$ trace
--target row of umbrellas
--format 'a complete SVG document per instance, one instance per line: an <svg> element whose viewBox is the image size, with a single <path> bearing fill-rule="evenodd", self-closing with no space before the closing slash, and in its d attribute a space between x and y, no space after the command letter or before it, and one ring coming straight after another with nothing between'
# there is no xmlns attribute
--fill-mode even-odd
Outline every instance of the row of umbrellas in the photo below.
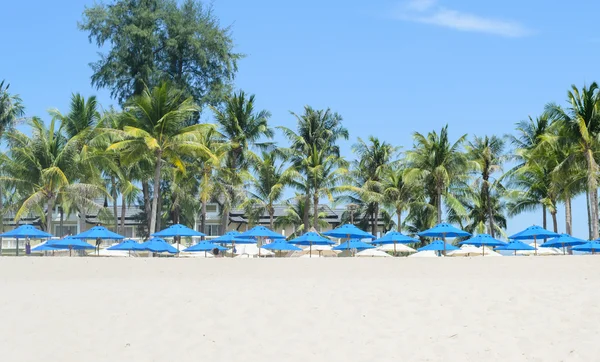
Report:
<svg viewBox="0 0 600 362"><path fill-rule="evenodd" d="M287 242L284 236L262 226L257 226L243 233L231 231L215 239L211 242L203 241L182 251L187 252L208 252L216 249L222 251L229 250L218 244L230 244L234 249L236 244L254 244L267 238L275 241L262 246L265 250L290 251L301 250L297 245L305 245L312 249L312 245L335 245L333 241L314 232L308 232L299 237ZM537 250L537 239L554 238L539 246L544 247L571 247L576 251L594 252L600 250L600 240L589 242L575 238L567 234L557 234L535 225L509 237L509 242L500 241L487 234L479 234L457 245L491 246L498 250L516 251L521 250ZM398 232L393 231L370 243L365 243L360 239L376 239L376 237L350 224L346 224L322 234L331 237L349 239L332 250L362 250L374 248L373 244L388 245L393 243L396 252L396 244L410 244L419 242L418 240ZM179 249L166 242L163 238L202 237L204 234L180 224L176 224L153 234L153 238L143 243L138 243L132 240L125 240L119 244L112 246L107 250L127 250L178 253ZM124 240L124 237L101 226L96 226L82 233L59 240L51 240L36 247L32 251L67 249L71 250L94 249L93 245L86 243L85 239L101 239ZM427 237L439 237L443 240L435 240L417 251L441 251L455 250L459 248L445 242L445 237L467 237L472 235L447 223L442 223L417 235ZM0 237L15 237L18 243L19 238L50 238L52 235L28 225L22 225L15 229L0 235ZM534 240L534 246L523 243L521 240Z"/></svg>

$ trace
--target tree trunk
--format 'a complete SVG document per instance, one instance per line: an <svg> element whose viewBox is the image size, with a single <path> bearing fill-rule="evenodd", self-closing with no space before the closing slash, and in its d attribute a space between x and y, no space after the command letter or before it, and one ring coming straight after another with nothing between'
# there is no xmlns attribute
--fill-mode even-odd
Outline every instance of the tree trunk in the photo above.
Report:
<svg viewBox="0 0 600 362"><path fill-rule="evenodd" d="M588 240L593 240L592 237L592 233L591 224L590 219L591 221L590 202L590 195L587 188L586 189L586 204L587 208L588 226Z"/></svg>
<svg viewBox="0 0 600 362"><path fill-rule="evenodd" d="M547 217L546 206L544 205L542 206L543 214L543 228L546 229L547 227Z"/></svg>
<svg viewBox="0 0 600 362"><path fill-rule="evenodd" d="M319 199L318 195L315 193L313 196L313 227L318 231L319 231L318 222L318 215ZM308 229L305 230L308 231Z"/></svg>
<svg viewBox="0 0 600 362"><path fill-rule="evenodd" d="M229 211L227 207L223 204L221 207L221 217L220 234L222 235L226 233L228 221L229 219Z"/></svg>
<svg viewBox="0 0 600 362"><path fill-rule="evenodd" d="M158 201L160 182L160 177L162 158L161 159L162 154L159 149L156 153L156 161L154 177L154 184L152 204L151 210L150 225L149 234L152 235L156 230L156 223L158 207Z"/></svg>
<svg viewBox="0 0 600 362"><path fill-rule="evenodd" d="M397 213L397 230L400 234L401 233L402 221L402 210L398 208L396 211Z"/></svg>
<svg viewBox="0 0 600 362"><path fill-rule="evenodd" d="M159 183L158 196L157 212L156 227L156 231L157 231L161 230L162 226L162 208L163 204L162 193L160 185L160 181Z"/></svg>
<svg viewBox="0 0 600 362"><path fill-rule="evenodd" d="M114 221L115 232L119 233L118 232L118 217L117 210L118 212L117 201L117 192L116 181L114 176L111 176L112 192Z"/></svg>
<svg viewBox="0 0 600 362"><path fill-rule="evenodd" d="M61 206L60 213L60 221L61 237L64 236L64 211Z"/></svg>
<svg viewBox="0 0 600 362"><path fill-rule="evenodd" d="M553 222L553 231L556 233L558 233L557 214L557 212L555 211L553 212L551 212L551 214Z"/></svg>
<svg viewBox="0 0 600 362"><path fill-rule="evenodd" d="M309 214L310 204L310 195L307 190L307 194L305 196L305 202L303 216L304 232L307 232L310 228Z"/></svg>
<svg viewBox="0 0 600 362"><path fill-rule="evenodd" d="M125 236L125 217L127 204L126 203L126 198L124 194L122 194L121 197L122 202L121 209L121 222L120 229L121 235Z"/></svg>
<svg viewBox="0 0 600 362"><path fill-rule="evenodd" d="M49 233L52 233L52 226L53 226L52 222L54 203L54 196L52 196L48 199L47 204L47 218L46 222L47 226L47 230L45 230Z"/></svg>
<svg viewBox="0 0 600 362"><path fill-rule="evenodd" d="M437 222L438 224L442 222L442 199L441 201L442 192L441 187L438 186L437 195L436 205L437 207Z"/></svg>
<svg viewBox="0 0 600 362"><path fill-rule="evenodd" d="M274 209L272 205L270 205L269 208L269 226L272 231L274 228Z"/></svg>
<svg viewBox="0 0 600 362"><path fill-rule="evenodd" d="M201 232L206 234L206 217L207 211L206 206L206 202L205 200L201 200L201 222L200 229L201 227Z"/></svg>
<svg viewBox="0 0 600 362"><path fill-rule="evenodd" d="M79 232L81 232L85 231L86 210L86 209L82 204L79 208Z"/></svg>
<svg viewBox="0 0 600 362"><path fill-rule="evenodd" d="M572 235L572 216L571 203L571 199L570 197L565 195L565 219L566 233L570 235Z"/></svg>
<svg viewBox="0 0 600 362"><path fill-rule="evenodd" d="M591 150L587 148L586 153L586 160L588 167L588 190L590 197L589 199L590 203L590 217L588 221L591 225L591 239L593 240L598 239L599 235L598 230L598 205L596 171L596 165Z"/></svg>
<svg viewBox="0 0 600 362"><path fill-rule="evenodd" d="M488 223L489 233L492 237L493 238L495 237L494 222L493 212L492 208L490 191L489 190L488 178L484 176L484 184L485 202L487 203Z"/></svg>
<svg viewBox="0 0 600 362"><path fill-rule="evenodd" d="M379 208L379 203L375 203L374 214L373 221L372 225L371 230L372 235L377 236L378 226Z"/></svg>
<svg viewBox="0 0 600 362"><path fill-rule="evenodd" d="M151 216L151 206L150 195L149 184L147 180L142 181L142 189L144 201L144 210L146 214L146 221L148 230L150 230Z"/></svg>

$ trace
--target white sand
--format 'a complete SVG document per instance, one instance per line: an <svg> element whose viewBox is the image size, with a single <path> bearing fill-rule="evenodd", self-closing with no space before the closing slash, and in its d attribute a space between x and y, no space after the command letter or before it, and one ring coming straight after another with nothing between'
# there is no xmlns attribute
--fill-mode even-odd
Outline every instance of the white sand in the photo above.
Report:
<svg viewBox="0 0 600 362"><path fill-rule="evenodd" d="M0 336L0 361L86 362L99 361L308 361L592 361L600 359L600 256L555 257L451 258L336 259L332 258L255 260L251 259L41 258L0 258L0 286L2 305Z"/></svg>

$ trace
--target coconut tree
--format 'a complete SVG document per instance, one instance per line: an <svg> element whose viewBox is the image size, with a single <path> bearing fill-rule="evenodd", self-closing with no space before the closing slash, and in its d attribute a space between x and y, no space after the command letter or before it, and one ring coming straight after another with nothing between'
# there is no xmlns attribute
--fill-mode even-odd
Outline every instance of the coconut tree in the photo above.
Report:
<svg viewBox="0 0 600 362"><path fill-rule="evenodd" d="M505 159L504 152L504 140L495 136L475 137L473 141L468 143L467 150L467 156L478 168L474 171L477 175L475 187L481 190L479 194L483 205L479 202L475 203L487 209L487 215L488 233L494 238L496 230L494 224L495 217L493 212L492 191L502 189L502 185L498 180L494 178L494 175L501 171Z"/></svg>
<svg viewBox="0 0 600 362"><path fill-rule="evenodd" d="M284 188L290 181L295 172L293 169L288 168L281 158L281 154L275 151L263 152L261 158L252 163L255 175L250 181L250 185L249 198L241 205L256 221L262 215L266 213L269 215L269 226L272 230L274 226L274 206L284 197Z"/></svg>
<svg viewBox="0 0 600 362"><path fill-rule="evenodd" d="M158 213L159 188L162 177L161 171L164 165L176 167L183 171L185 170L184 155L203 155L207 157L214 157L209 149L198 140L210 125L202 124L188 125L199 109L191 97L186 98L181 90L174 88L166 82L152 89L146 88L141 95L133 97L126 105L124 113L125 125L122 130L109 130L114 134L120 136L120 140L111 145L108 149L121 152L121 156L125 164L132 164L144 157L152 156L154 162L153 193L149 231L151 235L155 232Z"/></svg>
<svg viewBox="0 0 600 362"><path fill-rule="evenodd" d="M596 161L596 157L600 148L599 138L600 134L600 90L598 84L594 82L588 87L584 86L580 91L574 84L568 94L568 107L565 109L555 104L551 104L547 105L546 110L549 115L557 118L568 134L568 138L576 146L575 150L585 159L587 168L587 189L589 208L590 212L588 221L591 226L591 238L596 240L599 236L598 221L598 197L597 193L598 183L598 165Z"/></svg>
<svg viewBox="0 0 600 362"><path fill-rule="evenodd" d="M378 222L380 211L380 206L385 200L384 189L381 181L392 165L394 161L394 157L397 152L398 148L371 136L368 141L368 143L359 138L357 143L351 148L358 158L354 163L353 178L364 181L354 191L365 201L372 204L371 227L371 234L377 235Z"/></svg>
<svg viewBox="0 0 600 362"><path fill-rule="evenodd" d="M289 158L295 168L299 173L304 175L305 184L301 185L297 179L295 183L297 189L303 189L305 196L305 204L311 203L311 195L313 195L313 209L318 209L318 199L316 205L314 205L314 195L320 193L314 190L314 175L311 176L309 169L309 164L317 162L331 156L339 157L339 147L336 142L340 139L348 139L348 131L342 124L342 117L329 109L323 110L316 110L311 107L306 106L302 115L290 112L296 118L297 124L295 131L286 127L278 127L284 134L291 144L289 148L282 150ZM309 210L305 207L303 217L304 227L307 231L310 226ZM321 154L312 159L310 158L317 152ZM318 214L318 212L313 212L313 218ZM313 166L313 171L319 169Z"/></svg>
<svg viewBox="0 0 600 362"><path fill-rule="evenodd" d="M4 160L6 176L0 177L0 179L17 188L23 196L20 208L16 211L15 220L20 220L22 216L31 213L38 213L44 222L46 231L52 232L52 217L55 204L57 200L63 200L67 203L77 204L82 202L93 203L93 198L105 192L102 188L94 184L78 183L73 182L76 169L74 161L76 150L73 146L61 132L61 129L54 118L47 129L41 119L34 117L28 122L32 129L31 137L17 130L11 130L6 134L9 144L8 153Z"/></svg>
<svg viewBox="0 0 600 362"><path fill-rule="evenodd" d="M319 201L322 197L326 197L333 203L335 195L343 191L342 184L348 175L347 164L342 158L334 155L326 155L328 150L317 150L315 145L310 155L302 160L300 167L306 173L310 194L312 195L313 217L313 221L312 226L319 231L320 228L318 216L319 212Z"/></svg>
<svg viewBox="0 0 600 362"><path fill-rule="evenodd" d="M445 203L447 207L455 209L457 214L466 216L466 211L454 194L452 186L460 183L464 183L469 169L474 168L473 164L467 159L466 154L462 152L461 148L466 139L467 135L463 135L456 142L451 143L448 137L448 127L444 126L439 134L433 130L426 136L419 133L413 133L414 148L406 153L406 157L409 167L407 174L408 179L412 182L421 180L428 193L430 204L435 206L437 213L437 223L442 222L442 204Z"/></svg>
<svg viewBox="0 0 600 362"><path fill-rule="evenodd" d="M8 93L9 91L10 85L3 80L0 83L0 141L7 130L11 130L19 119L24 116L24 111L25 109L21 99L18 95ZM3 189L0 184L0 210L3 214L0 214L0 230L3 230L3 221L5 213L4 200L5 202L4 193L5 189ZM0 240L0 253L1 251L1 242Z"/></svg>
<svg viewBox="0 0 600 362"><path fill-rule="evenodd" d="M271 144L263 140L272 138L274 134L273 129L269 127L268 120L272 114L265 110L258 111L255 106L255 95L248 96L245 92L240 91L227 97L222 107L211 107L219 130L230 145L225 167L219 172L221 181L226 182L220 186L229 185L221 188L224 193L219 196L218 201L221 206L222 217L221 224L221 232L225 231L229 211L238 205L239 199L239 190L243 185L249 166L249 160L256 158L253 149L267 149Z"/></svg>
<svg viewBox="0 0 600 362"><path fill-rule="evenodd" d="M395 211L397 220L396 225L397 232L402 232L402 216L405 211L409 210L412 204L417 201L423 199L422 190L416 184L408 182L405 177L406 169L400 166L389 169L385 172L381 183L382 185L383 200L385 205L392 208Z"/></svg>
<svg viewBox="0 0 600 362"><path fill-rule="evenodd" d="M283 215L277 217L274 222L274 226L278 228L284 228L291 227L294 231L288 238L293 238L302 234L308 231L308 229L304 229L303 217L305 208L309 209L309 216L311 217L312 204L305 204L305 198L303 194L296 194L294 198L285 201L285 210ZM326 217L326 213L320 210L317 216L319 229L327 228L329 224L325 219Z"/></svg>

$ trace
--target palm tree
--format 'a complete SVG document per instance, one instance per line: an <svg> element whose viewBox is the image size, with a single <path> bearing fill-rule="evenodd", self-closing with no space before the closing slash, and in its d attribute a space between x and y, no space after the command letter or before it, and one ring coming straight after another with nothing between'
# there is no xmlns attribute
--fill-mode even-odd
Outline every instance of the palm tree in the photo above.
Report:
<svg viewBox="0 0 600 362"><path fill-rule="evenodd" d="M66 200L63 202L77 204L83 202L93 204L93 199L105 191L95 184L73 183L74 174L77 170L73 167L76 150L61 132L54 118L47 129L41 119L34 117L28 122L32 129L32 137L13 129L7 133L9 144L8 157L4 158L6 176L1 177L0 179L19 189L24 198L15 216L16 221L20 220L23 215L33 212L39 214L45 222L45 229L52 233L52 218L55 202L59 200Z"/></svg>
<svg viewBox="0 0 600 362"><path fill-rule="evenodd" d="M448 208L454 208L457 214L466 216L466 212L453 193L452 186L464 182L469 169L474 168L460 148L468 135L463 135L455 142L451 144L448 138L448 126L444 126L439 135L434 131L425 136L419 133L414 133L414 149L407 152L406 157L409 165L408 178L411 182L422 180L429 195L430 204L436 206L438 223L442 222L442 196Z"/></svg>
<svg viewBox="0 0 600 362"><path fill-rule="evenodd" d="M498 193L485 194L483 190L476 188L468 188L464 195L459 198L467 211L467 217L465 218L456 215L453 210L449 210L448 220L453 223L459 224L464 230L474 234L489 233L495 237L496 234L504 235L504 230L507 224L505 213L506 205ZM495 229L490 233L490 225ZM490 216L494 222L489 222Z"/></svg>
<svg viewBox="0 0 600 362"><path fill-rule="evenodd" d="M383 186L381 180L392 165L394 156L398 148L371 136L368 144L359 138L357 143L352 148L358 159L355 163L355 168L353 172L355 178L363 181L355 191L364 201L372 204L371 227L371 234L377 235L378 222L380 211L380 204L384 202Z"/></svg>
<svg viewBox="0 0 600 362"><path fill-rule="evenodd" d="M215 176L217 171L224 165L226 156L230 150L231 144L224 141L223 136L215 129L210 128L203 132L202 136L199 140L210 152L210 154L198 155L197 160L198 163L199 193L201 205L201 228L202 232L206 233L206 227L207 205L210 200L216 195L216 187Z"/></svg>
<svg viewBox="0 0 600 362"><path fill-rule="evenodd" d="M303 158L300 169L306 173L309 190L312 195L313 213L313 223L312 225L315 229L320 230L318 217L319 211L319 201L322 197L326 196L331 202L334 201L334 195L343 191L341 185L348 173L346 162L340 157L333 155L326 155L328 150L317 150L315 145L309 157Z"/></svg>
<svg viewBox="0 0 600 362"><path fill-rule="evenodd" d="M18 95L10 94L9 91L10 86L4 80L0 82L0 138L4 135L5 131L12 129L19 118L24 116L24 111L25 109L21 99Z"/></svg>
<svg viewBox="0 0 600 362"><path fill-rule="evenodd" d="M101 171L110 171L106 166L106 162L105 155L97 150L90 146L96 134L96 130L99 125L102 118L98 108L99 106L95 96L92 96L87 99L77 93L72 95L68 114L63 114L56 109L49 110L50 115L55 119L60 121L62 130L67 140L75 150L72 167L76 169L74 173L76 180L86 183L93 184L101 184ZM82 204L75 205L79 211L81 231L84 227L87 210L91 205L84 204L87 197L81 199ZM116 190L114 182L108 186L113 190ZM116 196L115 191L112 196L116 208ZM114 216L116 219L116 210Z"/></svg>
<svg viewBox="0 0 600 362"><path fill-rule="evenodd" d="M292 227L294 231L289 237L290 239L300 235L307 231L304 227L303 217L305 208L309 210L309 216L312 217L310 211L312 208L310 203L306 205L304 195L297 193L295 197L285 202L285 211L283 215L277 217L274 222L274 226L278 228L283 228ZM325 228L330 224L325 220L326 216L325 212L320 211L317 216L319 229Z"/></svg>
<svg viewBox="0 0 600 362"><path fill-rule="evenodd" d="M272 230L274 226L274 205L284 197L284 188L290 181L294 171L287 168L283 162L278 162L281 158L280 154L274 150L270 152L263 152L261 159L257 160L253 166L256 176L252 178L250 184L252 191L248 191L250 196L242 205L242 208L246 209L250 215L252 215L254 220L258 220L260 216L266 213L269 215L269 226Z"/></svg>
<svg viewBox="0 0 600 362"><path fill-rule="evenodd" d="M226 163L226 167L221 170L220 175L221 181L226 181L225 185L230 186L221 188L222 193L218 200L221 207L222 217L220 231L225 232L227 222L227 218L230 210L238 205L239 197L238 189L242 187L249 166L249 160L256 158L251 148L267 149L271 144L267 142L260 142L262 138L271 139L275 133L268 125L268 120L271 115L267 110L256 111L255 106L255 95L248 96L244 91L239 92L227 97L222 108L211 107L219 130L228 141L230 146Z"/></svg>
<svg viewBox="0 0 600 362"><path fill-rule="evenodd" d="M310 203L311 193L313 197L313 209L318 210L318 199L315 206L314 196L320 193L314 190L316 177L310 175L309 166L313 162L313 171L318 169L315 163L330 156L335 156L339 158L339 146L335 143L340 139L348 139L348 130L342 126L342 117L329 109L325 110L316 110L306 105L303 115L298 115L292 112L297 121L297 130L294 131L286 127L278 127L291 143L290 148L281 150L290 158L293 165L299 173L304 175L304 184L301 184L297 176L294 186L305 194L305 205ZM310 226L309 210L305 207L303 217L304 227L307 231ZM316 152L321 154L311 159ZM335 161L345 163L342 159ZM312 215L317 215L316 210Z"/></svg>
<svg viewBox="0 0 600 362"><path fill-rule="evenodd" d="M546 106L546 111L552 116L557 118L568 134L568 139L576 146L575 150L584 157L587 167L587 189L590 214L588 220L591 227L591 238L596 240L599 236L598 219L598 197L597 193L598 185L598 165L595 157L598 153L600 148L599 140L600 132L600 90L598 84L594 82L588 87L584 86L580 91L574 84L568 94L569 107L565 110L561 107L555 104L550 104Z"/></svg>
<svg viewBox="0 0 600 362"><path fill-rule="evenodd" d="M478 177L476 182L480 184L481 194L484 209L487 209L487 213L488 233L493 237L495 237L494 215L493 211L492 194L492 190L502 189L502 185L495 179L493 175L500 171L505 158L503 153L504 149L504 142L501 138L494 136L479 137L475 136L473 142L470 142L467 147L467 154L469 159L478 166L477 169Z"/></svg>
<svg viewBox="0 0 600 362"><path fill-rule="evenodd" d="M349 135L348 130L342 126L342 117L337 113L333 112L329 109L323 110L316 110L309 106L305 106L304 114L300 115L290 112L297 119L297 128L296 132L286 127L278 127L291 142L291 149L300 152L309 152L314 148L321 150L327 150L328 154L340 155L339 147L335 142L340 139L348 139Z"/></svg>
<svg viewBox="0 0 600 362"><path fill-rule="evenodd" d="M214 157L209 149L199 141L204 131L211 126L204 124L187 125L199 109L190 96L186 98L181 90L173 88L166 82L152 89L146 88L141 95L135 97L126 104L124 115L126 124L122 131L116 130L109 130L118 135L122 138L107 149L121 152L121 156L125 164L131 164L148 155L152 155L154 159L153 194L149 230L150 234L154 233L156 229L158 211L159 189L162 177L161 172L164 162L183 171L185 170L184 156L201 155L208 157Z"/></svg>
<svg viewBox="0 0 600 362"><path fill-rule="evenodd" d="M12 130L17 120L24 116L24 107L21 98L17 95L11 95L9 92L10 84L5 84L4 80L0 82L0 141L7 130ZM5 190L0 186L0 230L3 230L3 221L5 213L4 200L3 194ZM1 240L0 242L0 252L1 250Z"/></svg>
<svg viewBox="0 0 600 362"><path fill-rule="evenodd" d="M240 92L226 98L224 106L222 110L211 106L217 122L219 130L231 144L231 148L229 154L229 164L232 169L236 170L240 167L246 169L248 166L248 154L253 146L263 147L266 144L258 142L264 137L271 139L274 134L273 130L268 126L268 120L271 115L267 110L255 111L255 95L247 96L245 92L239 91Z"/></svg>
<svg viewBox="0 0 600 362"><path fill-rule="evenodd" d="M422 194L421 189L414 184L408 182L405 177L406 168L401 167L396 167L388 170L384 173L382 182L383 198L385 204L395 210L397 221L397 225L396 227L398 232L402 232L402 216L403 212L409 209L413 203L422 198L421 195Z"/></svg>

